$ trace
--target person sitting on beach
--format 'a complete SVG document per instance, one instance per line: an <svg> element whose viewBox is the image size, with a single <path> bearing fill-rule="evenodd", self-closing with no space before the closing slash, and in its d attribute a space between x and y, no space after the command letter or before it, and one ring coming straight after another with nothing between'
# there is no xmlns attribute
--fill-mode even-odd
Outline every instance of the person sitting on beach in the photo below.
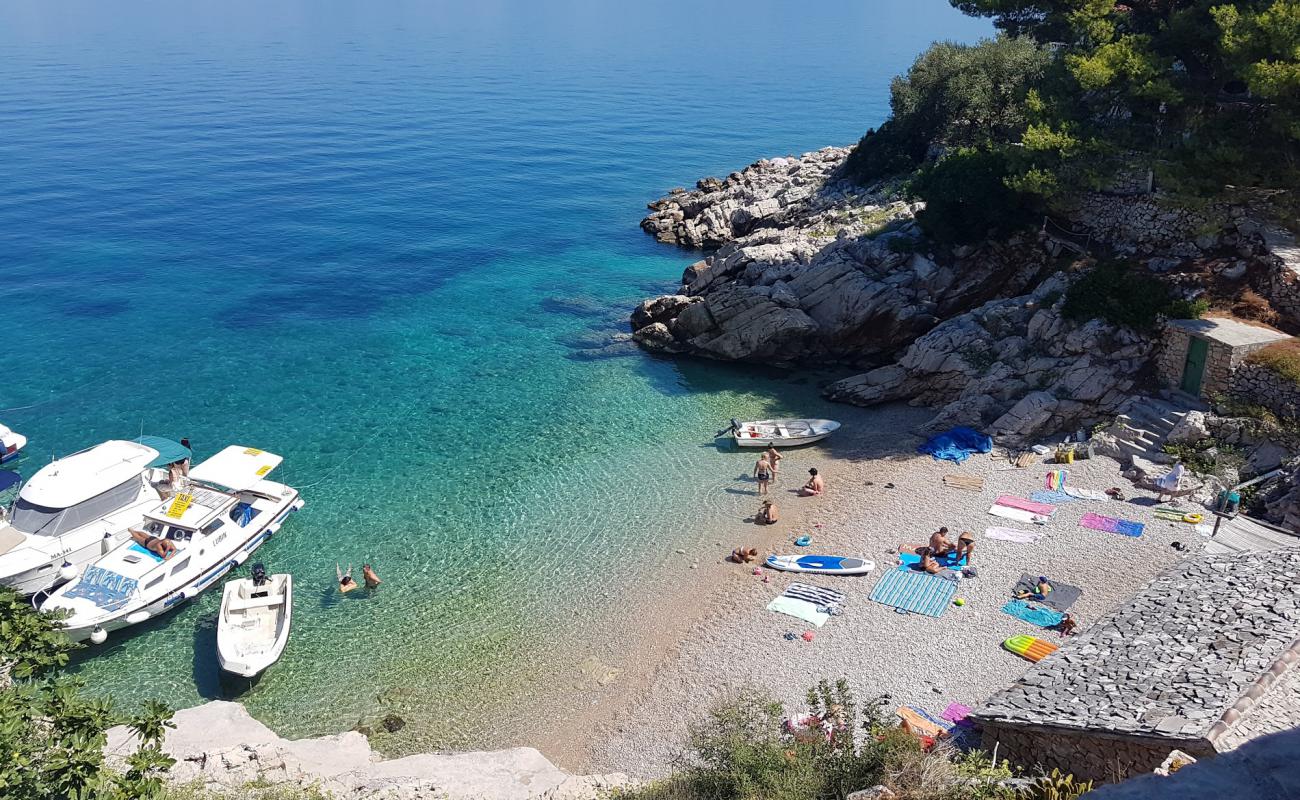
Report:
<svg viewBox="0 0 1300 800"><path fill-rule="evenodd" d="M174 543L166 539L154 536L144 531L130 527L129 532L134 541L164 560L169 559L178 549Z"/></svg>
<svg viewBox="0 0 1300 800"><path fill-rule="evenodd" d="M1022 585L1018 587L1014 595L1017 599L1029 600L1045 601L1048 595L1053 591L1053 587L1045 576L1040 576L1032 587L1027 588Z"/></svg>
<svg viewBox="0 0 1300 800"><path fill-rule="evenodd" d="M340 592L345 594L357 588L358 585L351 576L352 566L350 565L345 573L336 562L336 574Z"/></svg>
<svg viewBox="0 0 1300 800"><path fill-rule="evenodd" d="M370 564L364 564L362 569L364 582L367 588L372 589L376 588L382 581L377 574L372 568Z"/></svg>
<svg viewBox="0 0 1300 800"><path fill-rule="evenodd" d="M934 575L944 570L934 557L928 553L923 554L919 565L920 569L929 574Z"/></svg>
<svg viewBox="0 0 1300 800"><path fill-rule="evenodd" d="M770 445L763 454L771 464L773 477L774 479L779 473L779 461L784 458L777 450L774 445Z"/></svg>
<svg viewBox="0 0 1300 800"><path fill-rule="evenodd" d="M765 453L760 456L753 469L753 477L755 477L758 483L759 491L760 496L768 493L768 485L773 476L773 467Z"/></svg>
<svg viewBox="0 0 1300 800"><path fill-rule="evenodd" d="M779 512L777 508L771 500L764 500L761 508L756 517L757 524L775 524L779 519Z"/></svg>
<svg viewBox="0 0 1300 800"><path fill-rule="evenodd" d="M937 557L946 555L953 551L954 547L947 537L948 533L948 527L940 527L937 531L933 533L929 539L928 549L929 554Z"/></svg>
<svg viewBox="0 0 1300 800"><path fill-rule="evenodd" d="M968 565L972 563L971 559L975 545L974 534L969 531L964 531L959 535L955 551L955 558L959 562L964 558Z"/></svg>
<svg viewBox="0 0 1300 800"><path fill-rule="evenodd" d="M811 477L799 491L800 496L820 496L824 491L824 480L819 474L817 468L810 468L809 473Z"/></svg>

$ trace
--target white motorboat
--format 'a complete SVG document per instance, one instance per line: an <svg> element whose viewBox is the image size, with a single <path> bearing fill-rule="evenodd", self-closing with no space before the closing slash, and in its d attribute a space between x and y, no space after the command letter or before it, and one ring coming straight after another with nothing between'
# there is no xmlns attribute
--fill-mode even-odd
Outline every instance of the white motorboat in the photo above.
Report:
<svg viewBox="0 0 1300 800"><path fill-rule="evenodd" d="M254 678L279 659L287 643L292 615L292 576L288 574L267 575L261 564L255 564L251 578L231 580L225 584L217 627L217 649L219 665L224 671L247 678Z"/></svg>
<svg viewBox="0 0 1300 800"><path fill-rule="evenodd" d="M192 468L177 494L145 513L143 528L117 547L88 565L77 578L54 591L40 606L42 610L63 612L65 632L75 641L89 639L96 644L103 643L109 632L153 618L200 594L245 560L280 528L288 515L304 505L297 490L264 478L283 458L254 448L231 446Z"/></svg>
<svg viewBox="0 0 1300 800"><path fill-rule="evenodd" d="M740 422L733 420L729 432L740 447L786 447L810 444L824 439L842 426L839 422L823 419L802 419L787 418L756 421Z"/></svg>
<svg viewBox="0 0 1300 800"><path fill-rule="evenodd" d="M16 458L27 443L27 437L13 431L4 425L0 425L0 463Z"/></svg>
<svg viewBox="0 0 1300 800"><path fill-rule="evenodd" d="M20 487L17 498L10 509L0 513L0 585L11 587L25 595L36 594L75 577L82 568L127 539L129 526L141 523L143 513L162 499L160 488L166 485L167 473L160 468L165 460L189 451L170 441L153 439L154 443L168 442L174 450L165 455L159 449L139 442L112 440L56 460L43 467Z"/></svg>

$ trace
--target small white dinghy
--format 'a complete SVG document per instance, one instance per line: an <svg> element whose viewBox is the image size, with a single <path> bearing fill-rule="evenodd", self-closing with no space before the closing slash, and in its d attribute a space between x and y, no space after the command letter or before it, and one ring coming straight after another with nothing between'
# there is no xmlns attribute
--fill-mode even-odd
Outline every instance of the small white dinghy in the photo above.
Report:
<svg viewBox="0 0 1300 800"><path fill-rule="evenodd" d="M733 420L730 432L740 447L784 447L804 445L820 441L841 427L839 422L823 419L795 419L791 418L741 422Z"/></svg>
<svg viewBox="0 0 1300 800"><path fill-rule="evenodd" d="M253 567L253 577L228 581L224 587L217 629L217 645L219 665L226 672L249 678L255 677L279 659L286 645L290 627L292 600L292 576L288 574L267 575L263 566L259 563Z"/></svg>
<svg viewBox="0 0 1300 800"><path fill-rule="evenodd" d="M786 571L834 575L858 575L865 574L873 570L875 565L873 561L859 558L824 555L771 555L766 560L766 565L770 568Z"/></svg>

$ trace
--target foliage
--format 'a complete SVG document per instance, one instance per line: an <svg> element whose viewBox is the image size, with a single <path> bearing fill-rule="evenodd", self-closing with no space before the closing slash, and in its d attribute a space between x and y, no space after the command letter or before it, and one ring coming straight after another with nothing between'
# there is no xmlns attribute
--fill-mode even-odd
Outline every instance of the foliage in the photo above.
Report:
<svg viewBox="0 0 1300 800"><path fill-rule="evenodd" d="M1008 170L1006 158L996 151L965 148L952 153L922 170L913 184L913 190L927 205L916 217L918 223L933 239L946 244L959 244L977 241L990 234L1005 234L1024 226L1031 217L1031 205L1022 193L1010 187L1007 182Z"/></svg>
<svg viewBox="0 0 1300 800"><path fill-rule="evenodd" d="M1040 77L1049 60L1048 52L1027 38L1000 37L969 45L948 42L936 43L916 60L905 76L896 77L891 84L891 117L880 129L868 131L848 158L845 169L852 178L865 182L912 170L922 162L933 144L948 148L975 147L1018 138L1028 122L1025 95L1030 85Z"/></svg>
<svg viewBox="0 0 1300 800"><path fill-rule="evenodd" d="M14 682L0 694L0 796L17 800L53 800L89 798L111 800L161 797L161 774L173 761L162 753L160 745L171 711L151 701L136 715L117 714L109 700L88 698L81 694L82 681L56 673L66 663L71 644L57 629L57 619L37 612L10 589L0 589L0 677ZM124 772L105 767L103 750L107 728L120 724L131 726L143 744L127 759Z"/></svg>
<svg viewBox="0 0 1300 800"><path fill-rule="evenodd" d="M1279 377L1296 384L1300 385L1300 342L1293 340L1285 340L1271 344L1252 353L1246 358L1246 362L1267 369Z"/></svg>
<svg viewBox="0 0 1300 800"><path fill-rule="evenodd" d="M1022 797L1026 800L1075 800L1093 789L1092 781L1076 781L1073 775L1061 773L1058 769L1053 769L1051 773L1040 777L1033 782L1028 791Z"/></svg>
<svg viewBox="0 0 1300 800"><path fill-rule="evenodd" d="M223 788L219 791L207 789L200 780L192 784L166 787L159 800L331 800L335 795L324 793L317 787L300 787L286 784L274 785L263 785L251 783L239 788Z"/></svg>
<svg viewBox="0 0 1300 800"><path fill-rule="evenodd" d="M1194 300L1180 299L1174 299L1164 311L1164 315L1171 319L1200 319L1210 310L1210 302L1202 297Z"/></svg>
<svg viewBox="0 0 1300 800"><path fill-rule="evenodd" d="M1131 268L1123 262L1103 262L1072 283L1067 291L1062 313L1066 318L1081 322L1093 319L1104 319L1114 324L1140 331L1154 330L1162 314L1167 316L1173 304L1167 287L1156 279Z"/></svg>

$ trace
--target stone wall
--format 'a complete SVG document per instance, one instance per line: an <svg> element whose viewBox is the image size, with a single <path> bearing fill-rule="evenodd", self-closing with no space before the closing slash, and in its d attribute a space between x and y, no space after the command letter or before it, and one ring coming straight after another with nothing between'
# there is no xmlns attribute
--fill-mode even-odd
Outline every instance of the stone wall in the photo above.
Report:
<svg viewBox="0 0 1300 800"><path fill-rule="evenodd" d="M1208 346L1200 393L1201 398L1211 399L1225 395L1237 396L1238 391L1256 391L1251 387L1262 386L1262 392L1267 393L1273 389L1255 373L1259 369L1245 363L1246 357L1270 343L1246 344L1233 347L1213 340L1207 340ZM1166 326L1156 359L1157 376L1166 387L1177 389L1181 385L1186 358L1192 335L1186 331L1174 326ZM1300 401L1300 388L1291 386L1295 399ZM1237 377L1241 370L1250 370L1251 374L1245 377ZM1261 400L1247 400L1247 402L1269 405ZM1293 402L1293 408L1300 408L1300 402Z"/></svg>
<svg viewBox="0 0 1300 800"><path fill-rule="evenodd" d="M991 753L996 744L998 757L1032 772L1040 770L1049 772L1054 768L1097 783L1110 783L1155 770L1175 747L1198 758L1215 756L1215 749L1205 740L1147 740L1052 728L1012 725L985 721L983 725L982 749Z"/></svg>
<svg viewBox="0 0 1300 800"><path fill-rule="evenodd" d="M1223 232L1232 224L1232 211L1227 205L1213 205L1196 210L1162 205L1156 195L1141 194L1123 197L1093 192L1082 197L1069 216L1071 222L1089 230L1095 240L1110 245L1119 252L1138 255L1151 255L1157 253L1176 258L1189 258L1198 256L1202 250L1208 250L1223 244Z"/></svg>
<svg viewBox="0 0 1300 800"><path fill-rule="evenodd" d="M1156 357L1156 370L1158 378L1165 386L1175 388L1180 386L1187 353L1191 337L1187 331L1173 327L1167 327L1163 334L1159 350Z"/></svg>
<svg viewBox="0 0 1300 800"><path fill-rule="evenodd" d="M1294 418L1300 415L1300 385L1278 375L1270 369L1259 365L1246 363L1236 368L1232 375L1227 393L1233 398L1242 402L1265 407L1280 417Z"/></svg>

